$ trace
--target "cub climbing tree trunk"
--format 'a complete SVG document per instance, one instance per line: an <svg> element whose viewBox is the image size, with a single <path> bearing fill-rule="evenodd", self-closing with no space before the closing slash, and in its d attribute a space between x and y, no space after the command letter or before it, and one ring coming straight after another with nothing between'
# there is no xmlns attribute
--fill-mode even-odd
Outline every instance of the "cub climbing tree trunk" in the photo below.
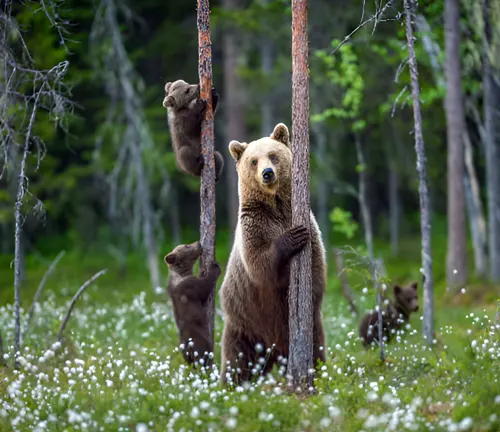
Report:
<svg viewBox="0 0 500 432"><path fill-rule="evenodd" d="M197 19L199 50L199 66L200 98L208 102L201 128L201 153L204 160L204 164L201 174L200 197L200 241L202 248L199 273L201 277L206 275L211 264L215 258L215 232L216 224L215 201L216 196L215 189L214 133L214 121L212 105L212 60L210 30L210 9L208 0L198 0ZM215 296L213 293L207 301L207 311L209 319L209 336L214 339L214 320Z"/></svg>
<svg viewBox="0 0 500 432"><path fill-rule="evenodd" d="M421 212L422 259L424 294L423 329L424 337L428 343L432 343L433 339L434 312L433 285L431 243L431 229L429 196L425 150L422 128L422 124L420 100L420 91L418 79L418 73L414 45L414 39L412 21L415 6L412 0L404 0L404 6L406 17L406 32L409 56L409 67L410 71L413 103L414 119L415 148L417 159L417 168L419 183L420 208Z"/></svg>
<svg viewBox="0 0 500 432"><path fill-rule="evenodd" d="M292 194L291 198L293 226L302 225L310 229L309 150L309 100L308 55L307 0L292 0L292 150L293 157L292 166ZM292 261L289 296L289 345L288 374L292 381L287 384L293 385L293 389L307 389L313 385L313 377L309 372L313 365L312 361L313 353L313 307L312 303L311 246L310 241L306 246Z"/></svg>

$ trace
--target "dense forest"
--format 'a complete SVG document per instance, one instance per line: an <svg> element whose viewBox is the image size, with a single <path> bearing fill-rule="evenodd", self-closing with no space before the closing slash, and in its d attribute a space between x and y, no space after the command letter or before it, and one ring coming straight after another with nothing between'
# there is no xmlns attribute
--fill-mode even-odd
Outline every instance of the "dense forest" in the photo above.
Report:
<svg viewBox="0 0 500 432"><path fill-rule="evenodd" d="M308 0L308 12L310 145L310 203L321 230L327 256L328 278L323 310L329 356L316 385L319 394L305 400L285 397L275 379L230 394L218 388L218 377L200 377L184 367L177 351L176 328L166 291L169 272L162 259L177 245L200 239L200 179L178 171L163 101L165 83L180 79L198 84L198 38L196 1L65 0L3 1L0 16L0 424L4 430L328 430L498 430L500 336L499 332L500 266L500 0L392 1ZM220 97L214 118L215 147L224 157L224 170L216 188L216 257L225 272L238 217L238 176L228 146L232 139L247 143L271 134L279 122L292 128L292 2L283 0L222 0L210 2L213 84ZM421 337L421 312L413 314L405 333L387 346L386 359L380 364L377 348L364 351L355 339L361 312L374 309L380 289L417 282L423 300L425 258L431 271L435 317L433 342ZM415 141L414 104L404 3L412 4L412 19L430 208L431 256L422 253L421 188ZM78 287L102 268L108 272L84 292L69 322L59 326ZM215 339L218 360L223 323L217 295ZM23 356L11 362L18 348Z"/></svg>

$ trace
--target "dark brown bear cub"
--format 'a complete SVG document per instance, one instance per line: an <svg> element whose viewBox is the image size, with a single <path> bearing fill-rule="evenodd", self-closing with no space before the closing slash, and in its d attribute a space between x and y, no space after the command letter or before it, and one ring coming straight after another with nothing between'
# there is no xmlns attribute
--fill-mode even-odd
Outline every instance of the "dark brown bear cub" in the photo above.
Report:
<svg viewBox="0 0 500 432"><path fill-rule="evenodd" d="M201 154L201 123L206 106L206 102L200 98L199 90L199 85L191 85L181 79L165 85L165 91L166 95L163 102L163 106L167 108L169 129L171 133L173 148L176 158L176 162L179 169L189 174L200 176L204 164L204 160ZM224 161L222 156L219 152L215 151L214 155L215 161L215 168L216 182L218 182L224 165ZM218 95L214 89L212 89L213 112L215 113L218 101Z"/></svg>
<svg viewBox="0 0 500 432"><path fill-rule="evenodd" d="M174 316L178 330L181 347L184 358L189 364L210 366L212 362L214 340L208 336L208 318L205 306L210 295L214 292L217 280L221 272L218 262L213 263L207 275L203 277L197 277L193 275L193 266L201 255L202 249L199 241L192 244L177 246L172 252L165 256L165 263L169 266L168 294L173 304Z"/></svg>
<svg viewBox="0 0 500 432"><path fill-rule="evenodd" d="M411 312L417 312L419 308L418 303L418 283L414 282L410 286L402 287L398 285L394 285L394 302L390 302L386 308L382 313L383 317L383 334L388 342L391 338L393 332L401 328L404 323L408 322ZM365 314L360 323L359 330L359 334L365 347L369 346L374 340L378 341L378 311Z"/></svg>

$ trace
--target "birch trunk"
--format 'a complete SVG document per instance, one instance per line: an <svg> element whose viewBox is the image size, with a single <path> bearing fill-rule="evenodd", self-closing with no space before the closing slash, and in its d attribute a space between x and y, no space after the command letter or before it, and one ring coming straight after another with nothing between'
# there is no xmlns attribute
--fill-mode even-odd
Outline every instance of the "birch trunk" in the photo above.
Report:
<svg viewBox="0 0 500 432"><path fill-rule="evenodd" d="M432 343L434 332L434 298L431 245L431 227L429 197L427 170L427 165L422 128L422 124L420 100L420 91L418 79L418 72L415 54L413 29L412 24L413 8L416 7L412 0L404 0L404 6L406 17L406 32L409 57L409 67L410 71L413 102L414 120L415 149L417 160L417 169L419 181L420 210L421 214L422 260L424 287L423 334L428 343Z"/></svg>

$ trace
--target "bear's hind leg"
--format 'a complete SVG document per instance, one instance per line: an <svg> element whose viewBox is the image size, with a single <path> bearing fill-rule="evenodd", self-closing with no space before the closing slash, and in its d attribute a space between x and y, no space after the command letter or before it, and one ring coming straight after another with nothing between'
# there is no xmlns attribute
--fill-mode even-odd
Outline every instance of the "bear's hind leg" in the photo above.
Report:
<svg viewBox="0 0 500 432"><path fill-rule="evenodd" d="M187 173L197 176L200 176L203 165L203 158L200 153L189 146L185 145L179 149L179 152L177 157L177 161L180 168Z"/></svg>

